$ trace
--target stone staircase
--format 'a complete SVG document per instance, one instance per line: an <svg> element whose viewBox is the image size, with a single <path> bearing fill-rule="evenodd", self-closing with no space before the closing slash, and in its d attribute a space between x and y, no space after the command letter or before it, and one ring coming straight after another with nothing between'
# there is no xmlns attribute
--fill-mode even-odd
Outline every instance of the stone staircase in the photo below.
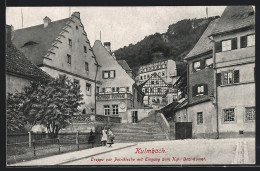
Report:
<svg viewBox="0 0 260 171"><path fill-rule="evenodd" d="M167 139L159 124L154 121L154 117L152 116L150 116L137 123L123 123L119 124L119 123L111 125L111 129L112 131L115 135L115 143L120 142L120 143L125 142L136 142L155 141L165 140Z"/></svg>

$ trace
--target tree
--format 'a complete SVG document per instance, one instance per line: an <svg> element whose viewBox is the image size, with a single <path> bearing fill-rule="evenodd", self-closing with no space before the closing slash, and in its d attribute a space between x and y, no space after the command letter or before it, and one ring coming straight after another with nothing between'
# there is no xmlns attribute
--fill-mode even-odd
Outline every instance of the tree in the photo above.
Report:
<svg viewBox="0 0 260 171"><path fill-rule="evenodd" d="M40 124L46 126L47 129L50 136L54 138L57 137L59 130L69 125L71 119L75 114L79 112L78 107L82 105L83 95L81 94L79 86L76 87L65 75L63 75L45 84L38 82L32 81L29 86L26 86L20 94L18 102L20 102L19 111L26 119L26 121L31 125Z"/></svg>
<svg viewBox="0 0 260 171"><path fill-rule="evenodd" d="M16 92L17 93L8 93L7 98L7 106L6 115L7 113L6 119L7 131L16 131L23 130L24 127L26 122L26 119L22 112L20 111L21 103L21 97L20 93Z"/></svg>

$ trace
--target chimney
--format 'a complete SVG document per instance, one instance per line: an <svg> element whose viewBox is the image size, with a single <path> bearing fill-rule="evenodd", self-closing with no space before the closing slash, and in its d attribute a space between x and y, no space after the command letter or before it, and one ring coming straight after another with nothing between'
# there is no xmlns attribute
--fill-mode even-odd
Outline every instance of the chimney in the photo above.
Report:
<svg viewBox="0 0 260 171"><path fill-rule="evenodd" d="M111 52L111 43L109 42L104 42L104 46L108 52Z"/></svg>
<svg viewBox="0 0 260 171"><path fill-rule="evenodd" d="M78 18L80 18L80 13L78 12L74 12L73 11L72 16L74 16Z"/></svg>
<svg viewBox="0 0 260 171"><path fill-rule="evenodd" d="M44 24L44 28L46 28L51 21L51 19L50 18L46 16L43 20Z"/></svg>
<svg viewBox="0 0 260 171"><path fill-rule="evenodd" d="M11 25L6 25L6 43L9 44L10 44L13 38L13 26Z"/></svg>

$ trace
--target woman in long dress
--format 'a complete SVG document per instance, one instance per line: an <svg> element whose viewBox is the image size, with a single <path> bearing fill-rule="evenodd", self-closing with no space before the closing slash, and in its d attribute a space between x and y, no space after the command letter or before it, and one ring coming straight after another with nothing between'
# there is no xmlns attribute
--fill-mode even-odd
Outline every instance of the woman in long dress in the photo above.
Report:
<svg viewBox="0 0 260 171"><path fill-rule="evenodd" d="M110 128L109 127L107 134L108 138L107 136L107 144L109 144L109 147L112 147L112 144L114 144L113 139L114 141L114 136Z"/></svg>
<svg viewBox="0 0 260 171"><path fill-rule="evenodd" d="M105 126L102 131L102 135L101 140L103 146L106 146L107 140L107 133L105 132L107 132L105 128Z"/></svg>

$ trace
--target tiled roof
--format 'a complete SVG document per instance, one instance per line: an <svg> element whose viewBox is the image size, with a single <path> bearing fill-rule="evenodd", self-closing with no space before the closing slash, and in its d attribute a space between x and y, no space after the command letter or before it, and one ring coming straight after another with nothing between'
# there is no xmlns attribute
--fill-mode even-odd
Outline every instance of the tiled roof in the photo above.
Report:
<svg viewBox="0 0 260 171"><path fill-rule="evenodd" d="M58 36L62 29L67 24L65 23L69 21L69 17L65 19L59 20L58 21L50 22L46 28L45 29L43 24L42 24L22 29L14 30L13 35L14 35L13 42L15 46L25 54L25 56L29 58L34 64L39 65L43 63L43 56L47 54L48 49L51 48L52 45L51 45ZM23 47L24 45L29 43L30 45Z"/></svg>
<svg viewBox="0 0 260 171"><path fill-rule="evenodd" d="M194 56L204 53L213 49L213 43L208 37L212 32L212 31L214 28L219 19L220 18L216 19L210 22L208 26L198 41L193 48L184 59L188 59Z"/></svg>
<svg viewBox="0 0 260 171"><path fill-rule="evenodd" d="M126 60L120 59L119 59L116 61L120 64L118 65L121 65L123 69L127 71L131 70L131 69L127 63Z"/></svg>
<svg viewBox="0 0 260 171"><path fill-rule="evenodd" d="M8 72L17 74L29 77L36 80L49 79L52 77L46 73L42 70L27 59L12 43L8 43L7 45L6 52L6 70L8 74Z"/></svg>
<svg viewBox="0 0 260 171"><path fill-rule="evenodd" d="M216 25L216 26L212 32L212 35L221 34L219 33L227 32L243 28L250 26L254 26L255 24L255 14L254 10L252 6L229 6L227 7L226 7L221 17Z"/></svg>

